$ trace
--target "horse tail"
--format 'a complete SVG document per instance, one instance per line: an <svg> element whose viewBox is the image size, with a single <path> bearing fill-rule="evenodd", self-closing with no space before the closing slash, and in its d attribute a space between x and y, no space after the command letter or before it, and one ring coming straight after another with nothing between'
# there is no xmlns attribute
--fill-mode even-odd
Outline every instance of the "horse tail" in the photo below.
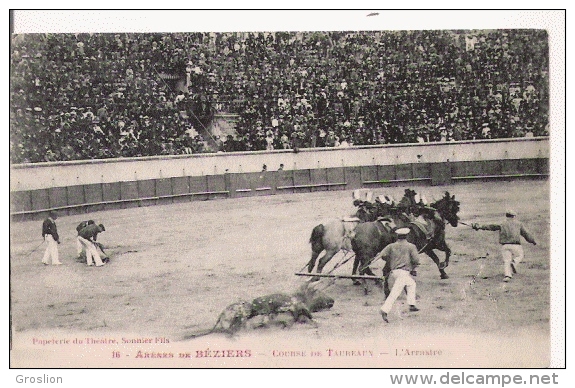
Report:
<svg viewBox="0 0 575 388"><path fill-rule="evenodd" d="M228 329L224 329L222 325L223 321L226 319L225 312L222 312L214 325L211 329L200 330L196 332L188 334L184 336L184 340L189 339L195 338L219 332L230 333L234 332L238 329L240 325L234 319L233 321Z"/></svg>
<svg viewBox="0 0 575 388"><path fill-rule="evenodd" d="M320 252L324 249L322 240L325 233L325 228L323 224L318 224L313 230L309 241L312 245L312 251L316 252Z"/></svg>

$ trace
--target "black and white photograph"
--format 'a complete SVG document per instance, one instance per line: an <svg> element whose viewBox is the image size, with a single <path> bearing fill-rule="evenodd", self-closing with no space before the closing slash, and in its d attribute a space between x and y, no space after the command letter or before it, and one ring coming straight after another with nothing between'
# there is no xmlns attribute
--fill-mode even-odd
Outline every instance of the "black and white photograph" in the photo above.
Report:
<svg viewBox="0 0 575 388"><path fill-rule="evenodd" d="M11 11L10 18L9 196L10 368L564 368L565 264L563 225L553 219L565 209L563 180L565 124L565 11L411 11L407 10L225 11ZM52 382L46 374L28 382Z"/></svg>

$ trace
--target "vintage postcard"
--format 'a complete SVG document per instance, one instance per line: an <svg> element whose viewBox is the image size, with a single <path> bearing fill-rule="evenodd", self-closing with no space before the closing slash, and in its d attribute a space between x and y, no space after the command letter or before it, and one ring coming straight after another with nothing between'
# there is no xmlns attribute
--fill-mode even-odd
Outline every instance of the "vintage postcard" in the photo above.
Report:
<svg viewBox="0 0 575 388"><path fill-rule="evenodd" d="M323 11L13 11L10 56L10 368L539 368L564 366L564 328L563 181L565 13L561 11Z"/></svg>

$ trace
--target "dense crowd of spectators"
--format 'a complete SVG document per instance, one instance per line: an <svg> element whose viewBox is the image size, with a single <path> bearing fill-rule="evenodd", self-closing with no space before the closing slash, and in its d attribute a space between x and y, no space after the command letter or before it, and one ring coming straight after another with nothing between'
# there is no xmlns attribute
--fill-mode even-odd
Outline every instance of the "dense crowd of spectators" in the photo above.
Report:
<svg viewBox="0 0 575 388"><path fill-rule="evenodd" d="M543 30L487 30L483 31L393 31L371 32L184 33L172 34L30 34L13 36L11 51L11 161L15 163L191 153L216 150L231 151L437 141L547 135L549 107L549 59L547 33ZM207 127L217 112L237 113L236 133L221 139L212 137Z"/></svg>

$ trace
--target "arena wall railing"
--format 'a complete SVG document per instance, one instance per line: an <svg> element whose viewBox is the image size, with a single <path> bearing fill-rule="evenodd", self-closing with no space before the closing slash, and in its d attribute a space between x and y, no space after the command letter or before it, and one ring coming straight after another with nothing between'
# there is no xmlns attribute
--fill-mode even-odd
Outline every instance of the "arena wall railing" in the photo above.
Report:
<svg viewBox="0 0 575 388"><path fill-rule="evenodd" d="M302 149L297 152L286 150L127 158L11 165L10 172L11 215L14 220L37 219L54 210L68 215L107 209L185 201L305 192L408 185L444 185L459 181L549 177L549 139L545 137L408 144Z"/></svg>

